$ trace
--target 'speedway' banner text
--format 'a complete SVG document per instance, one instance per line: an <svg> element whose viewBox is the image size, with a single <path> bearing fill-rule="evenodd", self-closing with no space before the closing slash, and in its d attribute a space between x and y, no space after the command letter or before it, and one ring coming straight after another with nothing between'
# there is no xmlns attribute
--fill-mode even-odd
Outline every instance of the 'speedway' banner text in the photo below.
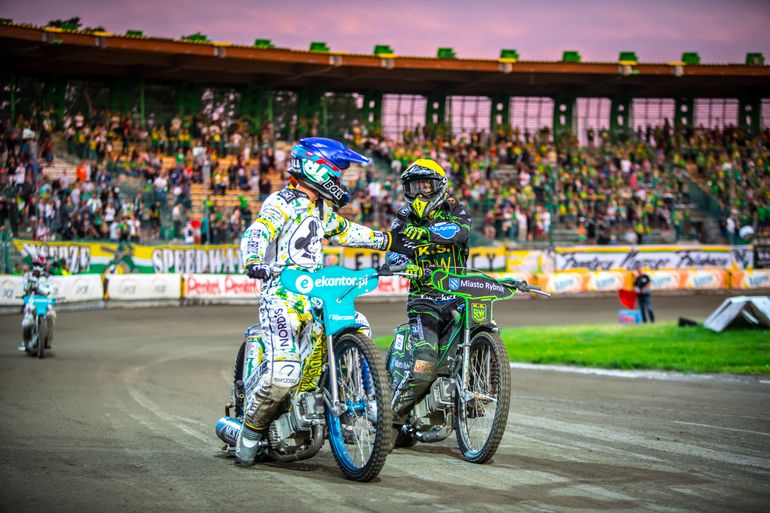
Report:
<svg viewBox="0 0 770 513"><path fill-rule="evenodd" d="M27 263L36 255L44 255L50 260L62 260L73 274L116 274L139 273L198 273L231 274L240 273L241 265L239 246L234 245L211 245L207 246L169 245L150 246L127 243L79 242L70 241L62 242L50 242L23 240L13 241Z"/></svg>

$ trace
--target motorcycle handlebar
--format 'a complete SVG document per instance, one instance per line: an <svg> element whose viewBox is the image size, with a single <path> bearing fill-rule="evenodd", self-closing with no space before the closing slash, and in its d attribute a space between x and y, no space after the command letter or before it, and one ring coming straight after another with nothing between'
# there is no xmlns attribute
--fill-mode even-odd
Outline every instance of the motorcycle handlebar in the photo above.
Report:
<svg viewBox="0 0 770 513"><path fill-rule="evenodd" d="M386 263L377 268L377 274L380 276L388 276L404 274L405 269L406 271L407 265L405 264L391 266Z"/></svg>

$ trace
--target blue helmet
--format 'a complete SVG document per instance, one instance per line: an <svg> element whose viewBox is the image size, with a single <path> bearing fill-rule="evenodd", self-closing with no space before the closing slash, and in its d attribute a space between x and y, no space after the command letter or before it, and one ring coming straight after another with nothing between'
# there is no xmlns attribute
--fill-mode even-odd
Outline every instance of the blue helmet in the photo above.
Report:
<svg viewBox="0 0 770 513"><path fill-rule="evenodd" d="M322 197L332 202L337 209L350 202L350 191L342 182L342 172L349 167L352 162L367 164L371 163L369 159L351 150L340 142L326 138L304 138L291 150L291 163L289 167L289 174L302 184L315 191Z"/></svg>

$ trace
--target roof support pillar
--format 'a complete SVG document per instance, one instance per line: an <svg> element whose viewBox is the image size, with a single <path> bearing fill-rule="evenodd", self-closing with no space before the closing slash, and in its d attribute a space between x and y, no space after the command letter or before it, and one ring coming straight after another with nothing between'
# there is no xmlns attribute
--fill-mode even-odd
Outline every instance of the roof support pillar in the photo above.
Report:
<svg viewBox="0 0 770 513"><path fill-rule="evenodd" d="M675 100L675 115L674 126L676 132L681 132L685 130L692 130L694 123L694 99L691 97L677 97Z"/></svg>
<svg viewBox="0 0 770 513"><path fill-rule="evenodd" d="M574 116L575 96L558 96L553 98L554 103L553 118L553 133L554 141L557 141L563 137L574 134L574 124L575 120Z"/></svg>
<svg viewBox="0 0 770 513"><path fill-rule="evenodd" d="M364 102L362 106L361 113L363 119L363 123L367 128L370 134L375 134L380 135L382 126L382 115L383 93L378 91L367 91L364 96Z"/></svg>
<svg viewBox="0 0 770 513"><path fill-rule="evenodd" d="M321 100L323 93L317 89L303 89L299 91L297 99L297 107L298 137L307 137L311 135L311 129L316 121L321 122L322 111Z"/></svg>
<svg viewBox="0 0 770 513"><path fill-rule="evenodd" d="M747 135L756 135L762 130L761 123L761 99L758 97L743 97L739 99L739 128Z"/></svg>
<svg viewBox="0 0 770 513"><path fill-rule="evenodd" d="M446 126L446 94L440 93L430 93L427 98L427 104L425 114L425 125L430 136L434 136Z"/></svg>
<svg viewBox="0 0 770 513"><path fill-rule="evenodd" d="M630 97L611 97L610 122L610 132L613 140L624 140L630 135L632 102Z"/></svg>
<svg viewBox="0 0 770 513"><path fill-rule="evenodd" d="M493 138L497 135L502 135L507 131L510 126L510 96L506 95L490 96L491 103L490 116L490 134Z"/></svg>
<svg viewBox="0 0 770 513"><path fill-rule="evenodd" d="M176 102L176 106L177 114L182 118L187 115L191 116L198 112L201 106L201 98L202 92L200 87L186 82L181 85L177 91Z"/></svg>

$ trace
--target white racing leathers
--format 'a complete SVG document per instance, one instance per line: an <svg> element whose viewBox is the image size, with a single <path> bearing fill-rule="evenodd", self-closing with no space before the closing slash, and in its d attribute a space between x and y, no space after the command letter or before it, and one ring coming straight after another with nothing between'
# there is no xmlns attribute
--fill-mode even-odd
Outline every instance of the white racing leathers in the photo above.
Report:
<svg viewBox="0 0 770 513"><path fill-rule="evenodd" d="M40 295L49 296L52 291L52 284L49 276L43 275L38 277L34 276L32 272L26 272L23 277L23 284L22 284L24 296L35 295ZM35 307L31 302L24 305L24 313L22 321L23 338L26 343L31 335L31 329L35 321ZM48 323L48 338L47 340L49 344L53 341L54 329L56 314L51 304L48 309L47 317Z"/></svg>
<svg viewBox="0 0 770 513"><path fill-rule="evenodd" d="M265 200L257 218L244 234L241 241L241 255L245 267L253 263L258 263L315 270L323 264L322 238L338 245L386 250L389 243L389 235L349 221L335 213L328 202L323 200L311 201L307 195L289 186L272 194ZM313 316L319 305L308 297L287 291L280 285L280 274L274 271L273 276L264 282L260 299L259 315L263 333L263 348L264 360L260 367L260 378L254 392L245 399L244 424L256 430L267 429L277 409L300 381L303 350L315 340L324 336L322 324Z"/></svg>

